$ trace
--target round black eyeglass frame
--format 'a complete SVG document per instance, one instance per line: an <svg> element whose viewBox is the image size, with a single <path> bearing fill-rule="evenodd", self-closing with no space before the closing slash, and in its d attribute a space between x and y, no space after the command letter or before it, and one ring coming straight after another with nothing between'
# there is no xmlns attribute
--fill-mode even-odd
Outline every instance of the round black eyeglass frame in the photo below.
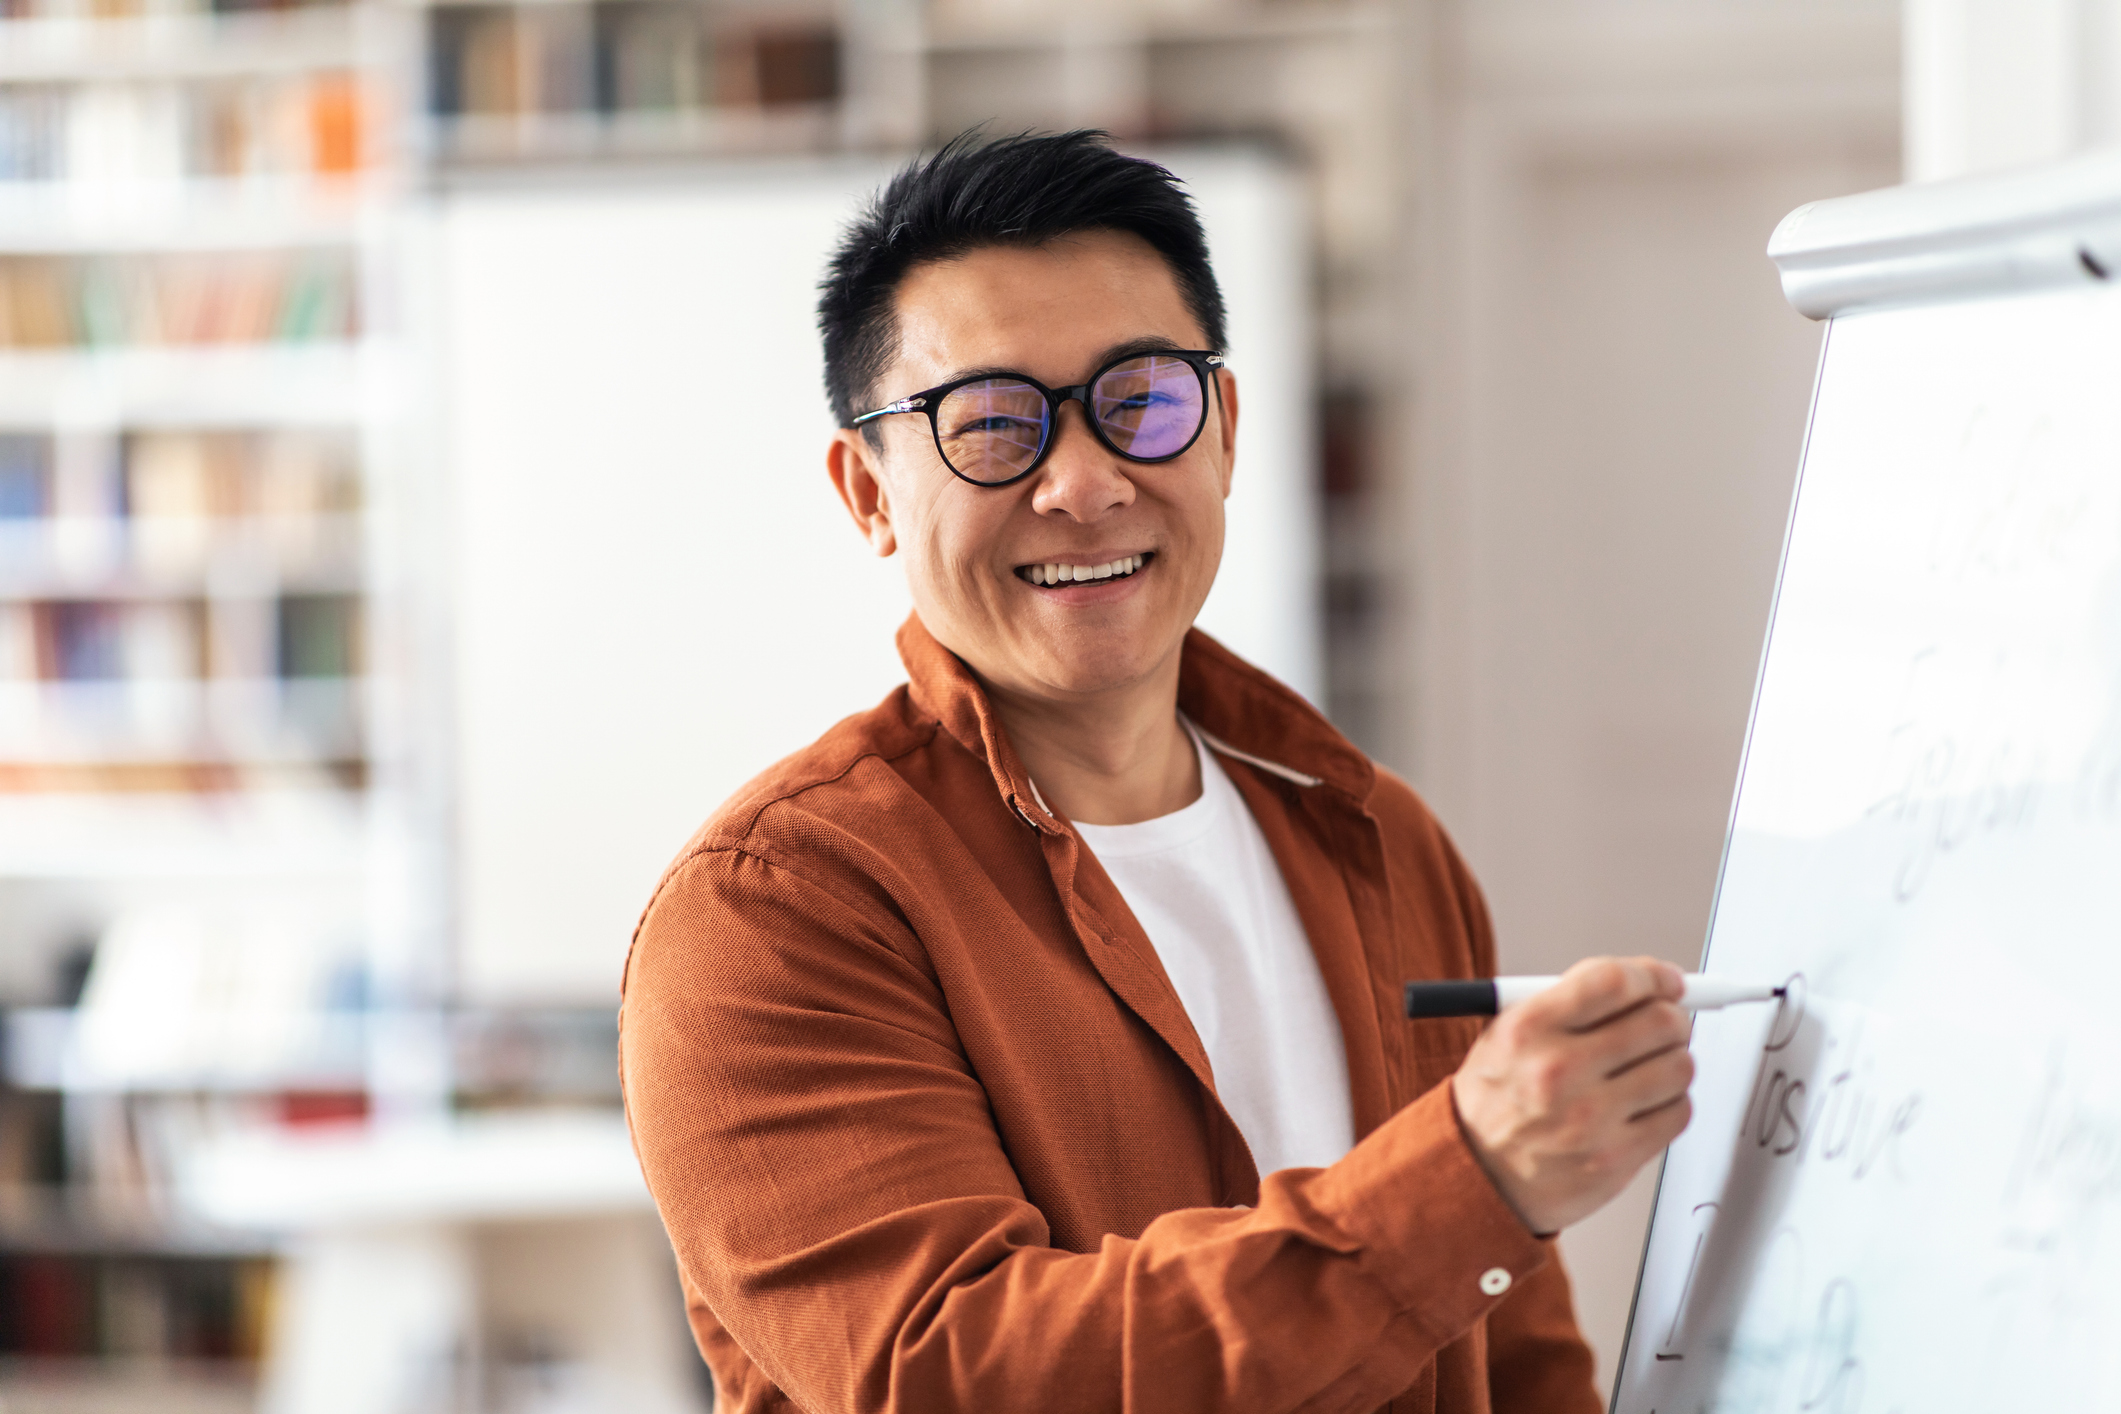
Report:
<svg viewBox="0 0 2121 1414"><path fill-rule="evenodd" d="M1045 461L1056 443L1061 405L1072 398L1083 406L1086 422L1101 445L1126 460L1147 464L1167 463L1189 451L1206 427L1211 384L1216 405L1220 402L1219 381L1210 380L1213 372L1225 366L1224 355L1218 351L1151 348L1129 352L1102 365L1082 384L1054 389L1025 374L1008 371L989 371L928 388L854 418L845 425L852 429L889 415L925 411L939 456L954 476L977 487L998 488L1015 484L1034 473ZM944 399L964 386L997 379L1012 379L1037 390L1046 400L1048 412L1047 431L1038 451L1026 469L1003 481L983 481L964 475L951 462L941 443L938 410ZM1136 457L1115 444L1102 427L1089 400L1090 390L1102 377L1124 363L1146 357L1177 358L1192 367L1202 387L1201 419L1187 441L1173 452L1157 457Z"/></svg>

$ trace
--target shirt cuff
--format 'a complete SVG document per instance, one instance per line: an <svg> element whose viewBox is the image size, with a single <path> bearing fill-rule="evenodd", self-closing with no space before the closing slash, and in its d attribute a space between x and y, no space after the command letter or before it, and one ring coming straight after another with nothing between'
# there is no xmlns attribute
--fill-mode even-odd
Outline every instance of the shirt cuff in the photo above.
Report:
<svg viewBox="0 0 2121 1414"><path fill-rule="evenodd" d="M1463 1136L1447 1080L1389 1119L1339 1162L1317 1174L1308 1196L1317 1209L1361 1245L1360 1263L1439 1344L1454 1338L1488 1313L1515 1285L1549 1261L1552 1242L1535 1236L1502 1196Z"/></svg>

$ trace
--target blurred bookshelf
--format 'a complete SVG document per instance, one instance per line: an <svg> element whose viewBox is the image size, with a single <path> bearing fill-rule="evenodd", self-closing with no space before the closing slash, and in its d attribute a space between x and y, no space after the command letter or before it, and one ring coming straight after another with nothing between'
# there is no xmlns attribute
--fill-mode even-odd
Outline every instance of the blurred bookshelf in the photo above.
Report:
<svg viewBox="0 0 2121 1414"><path fill-rule="evenodd" d="M168 1009L162 1036L142 1038L126 997L88 995L77 1008L16 1008L7 1017L0 1111L0 1394L9 1409L249 1409L278 1319L288 1239L301 1231L301 1209L329 1186L314 1174L318 1148L344 1192L323 1202L355 1205L355 1217L390 1221L539 1216L539 1204L617 1205L638 1188L622 1130L574 1118L616 1108L615 1024L609 1011L461 1012L430 1018L451 1053L454 1107L465 1115L509 1118L505 1130L425 1130L413 1164L392 1161L392 1143L366 1139L368 1031L406 1022L346 1009L303 1015L238 997L187 996ZM201 1161L219 1187L231 1220L223 1225L198 1216ZM182 950L175 938L134 938L114 945ZM274 1171L309 1150L310 1173ZM477 1379L510 1377L501 1354ZM500 1163L476 1153L500 1141Z"/></svg>
<svg viewBox="0 0 2121 1414"><path fill-rule="evenodd" d="M376 292L390 265L387 212L404 179L394 136L405 24L373 5L274 7L167 0L7 0L0 4L0 988L7 1060L0 1090L0 1404L11 1410L251 1409L282 1264L272 1237L198 1221L174 1198L173 1175L187 1153L219 1134L353 1120L371 1103L361 1024L375 824L378 394L391 320Z"/></svg>
<svg viewBox="0 0 2121 1414"><path fill-rule="evenodd" d="M818 151L841 146L841 34L831 14L730 15L697 0L599 0L586 4L537 3L440 3L430 8L428 23L429 103L434 155L444 163L692 156Z"/></svg>
<svg viewBox="0 0 2121 1414"><path fill-rule="evenodd" d="M385 21L356 5L269 9L174 0L6 0L0 16L0 878L123 876L190 817L203 839L242 833L241 817L269 817L274 849L250 857L267 869L290 854L360 872L360 798L369 783L369 283L381 259L375 220L387 194L393 58ZM256 811L268 795L292 808Z"/></svg>

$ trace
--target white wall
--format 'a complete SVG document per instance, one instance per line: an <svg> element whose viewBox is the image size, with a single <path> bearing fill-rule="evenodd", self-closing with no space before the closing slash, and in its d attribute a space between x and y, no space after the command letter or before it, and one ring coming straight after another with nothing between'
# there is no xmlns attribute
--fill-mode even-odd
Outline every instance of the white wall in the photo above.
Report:
<svg viewBox="0 0 2121 1414"><path fill-rule="evenodd" d="M1905 0L1905 170L1909 181L1927 181L2052 161L2083 150L2121 144L2121 0Z"/></svg>
<svg viewBox="0 0 2121 1414"><path fill-rule="evenodd" d="M894 567L862 554L824 477L820 453L831 427L820 398L809 304L820 256L849 195L874 178L869 169L736 175L713 185L474 192L447 197L441 216L448 345L449 474L454 486L459 989L470 998L611 999L629 930L663 863L743 775L886 691L898 675L890 638L906 604Z"/></svg>
<svg viewBox="0 0 2121 1414"><path fill-rule="evenodd" d="M1320 594L1320 514L1316 455L1310 222L1302 179L1286 165L1248 149L1152 153L1184 179L1195 196L1229 312L1230 359L1243 391L1236 479L1228 506L1223 568L1198 620L1199 626L1317 703L1323 700L1324 673Z"/></svg>
<svg viewBox="0 0 2121 1414"><path fill-rule="evenodd" d="M629 932L661 869L708 812L740 783L902 679L891 637L909 605L896 562L874 560L847 521L822 468L831 425L821 394L813 289L838 226L887 169L851 162L741 168L657 182L460 190L438 210L448 472L454 488L459 989L470 998L611 1001ZM1307 693L1318 685L1307 267L1296 183L1258 155L1192 153L1169 159L1195 185L1233 315L1232 354L1245 394L1224 576L1201 622Z"/></svg>

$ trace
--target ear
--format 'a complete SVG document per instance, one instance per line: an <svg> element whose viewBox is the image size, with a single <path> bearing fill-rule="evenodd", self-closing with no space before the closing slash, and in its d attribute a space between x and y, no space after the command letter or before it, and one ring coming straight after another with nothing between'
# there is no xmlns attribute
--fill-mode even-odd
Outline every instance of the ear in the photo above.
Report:
<svg viewBox="0 0 2121 1414"><path fill-rule="evenodd" d="M1226 500L1233 485L1239 405L1237 379L1234 372L1225 368L1216 371L1218 397L1217 408L1221 438L1222 472L1222 493Z"/></svg>
<svg viewBox="0 0 2121 1414"><path fill-rule="evenodd" d="M828 474L855 524L878 556L887 558L897 550L888 495L881 476L877 453L859 429L839 429L827 451Z"/></svg>

